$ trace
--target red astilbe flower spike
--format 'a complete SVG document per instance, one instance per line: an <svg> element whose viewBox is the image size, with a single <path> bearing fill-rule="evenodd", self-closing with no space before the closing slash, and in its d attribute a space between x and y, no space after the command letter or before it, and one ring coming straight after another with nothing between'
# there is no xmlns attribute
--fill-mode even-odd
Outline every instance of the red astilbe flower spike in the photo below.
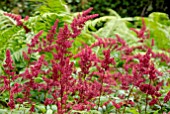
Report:
<svg viewBox="0 0 170 114"><path fill-rule="evenodd" d="M9 98L8 107L9 105L10 109L14 109L15 107L15 102L14 95L22 91L22 88L20 84L16 83L13 84L15 85L11 85L11 82L15 81L18 77L19 76L15 76L15 72L13 72L14 68L12 64L13 64L13 60L12 60L10 51L8 48L6 52L6 58L4 66L3 64L5 72L7 75L8 76L1 76L2 79L3 77L4 82L4 86L2 88L3 90L7 90L9 93Z"/></svg>
<svg viewBox="0 0 170 114"><path fill-rule="evenodd" d="M35 110L35 104L32 104L32 105L29 111L32 112L36 111Z"/></svg>
<svg viewBox="0 0 170 114"><path fill-rule="evenodd" d="M148 72L149 74L149 79L151 80L155 80L157 78L156 73L160 74L159 71L156 70L153 63L151 63L151 66L150 64Z"/></svg>
<svg viewBox="0 0 170 114"><path fill-rule="evenodd" d="M116 64L113 57L112 59L110 56L110 49L106 50L103 51L104 56L104 60L101 61L101 67L105 69L106 72L109 68L109 65L112 64L112 65Z"/></svg>
<svg viewBox="0 0 170 114"><path fill-rule="evenodd" d="M56 33L56 32L59 20L57 19L54 24L51 28L51 30L49 30L47 35L46 38L49 43L50 46L53 41Z"/></svg>
<svg viewBox="0 0 170 114"><path fill-rule="evenodd" d="M11 109L14 109L15 107L15 102L14 95L22 91L21 85L17 83L15 83L13 87L10 87L10 95L8 105Z"/></svg>
<svg viewBox="0 0 170 114"><path fill-rule="evenodd" d="M16 21L18 26L22 26L23 24L21 20L23 18L19 15L17 15L9 13L4 13L4 15L10 17Z"/></svg>
<svg viewBox="0 0 170 114"><path fill-rule="evenodd" d="M27 21L29 18L29 16L26 16L24 19L24 21Z"/></svg>
<svg viewBox="0 0 170 114"><path fill-rule="evenodd" d="M6 73L9 75L14 76L14 72L12 72L14 68L12 65L13 64L13 60L12 60L10 51L8 48L6 52L6 57L5 64L3 65Z"/></svg>
<svg viewBox="0 0 170 114"><path fill-rule="evenodd" d="M141 72L146 71L143 73L146 73L147 68L149 68L150 61L151 57L151 49L148 49L148 50L145 55L144 55L139 58L140 61L140 65L138 66L142 66L139 68L141 68Z"/></svg>
<svg viewBox="0 0 170 114"><path fill-rule="evenodd" d="M120 109L121 107L121 102L119 103L114 102L116 101L112 101L112 105L117 109Z"/></svg>
<svg viewBox="0 0 170 114"><path fill-rule="evenodd" d="M15 107L15 103L13 99L10 99L8 103L8 106L12 109L16 108Z"/></svg>
<svg viewBox="0 0 170 114"><path fill-rule="evenodd" d="M127 45L125 41L126 40L124 40L117 34L116 33L117 42L123 45L121 46L123 47Z"/></svg>
<svg viewBox="0 0 170 114"><path fill-rule="evenodd" d="M90 8L84 11L83 12L82 14L78 14L77 18L74 18L73 23L72 21L71 26L72 32L73 32L71 36L73 37L71 38L74 38L78 36L81 32L81 30L82 30L85 23L85 22L98 16L98 14L88 15L93 8Z"/></svg>
<svg viewBox="0 0 170 114"><path fill-rule="evenodd" d="M82 15L83 17L88 15L93 9L92 7L82 12Z"/></svg>
<svg viewBox="0 0 170 114"><path fill-rule="evenodd" d="M146 39L150 38L150 34L149 30L146 29L146 25L143 17L142 20L142 27L140 31L139 29L139 31L133 28L130 29L136 33L138 38L141 38L140 42L142 42ZM147 34L148 35L145 34L146 32Z"/></svg>
<svg viewBox="0 0 170 114"><path fill-rule="evenodd" d="M153 98L155 99L152 99L149 103L150 106L154 106L153 105L158 103L158 98Z"/></svg>
<svg viewBox="0 0 170 114"><path fill-rule="evenodd" d="M156 88L153 86L149 84L141 84L140 86L140 90L145 93L150 95L154 95L156 91Z"/></svg>
<svg viewBox="0 0 170 114"><path fill-rule="evenodd" d="M46 106L54 103L54 100L51 98L46 98L44 102L45 107Z"/></svg>
<svg viewBox="0 0 170 114"><path fill-rule="evenodd" d="M82 71L81 71L84 75L89 74L89 68L93 66L93 62L96 63L94 62L99 60L97 60L97 56L93 53L92 52L91 48L89 46L85 46L85 50L84 48L81 52L74 56L74 58L80 57L81 60L79 61L80 67Z"/></svg>
<svg viewBox="0 0 170 114"><path fill-rule="evenodd" d="M29 58L27 53L23 51L22 54L24 58L24 60L29 61L31 59Z"/></svg>
<svg viewBox="0 0 170 114"><path fill-rule="evenodd" d="M27 44L28 48L28 54L34 53L40 51L39 49L33 49L40 41L39 37L42 35L43 31L42 30L34 36L31 41L31 44Z"/></svg>
<svg viewBox="0 0 170 114"><path fill-rule="evenodd" d="M170 99L170 90L164 98L164 103L168 102Z"/></svg>
<svg viewBox="0 0 170 114"><path fill-rule="evenodd" d="M93 36L98 40L96 42L91 45L91 48L98 46L106 48L107 46L110 47L108 46L112 47L110 46L117 44L117 41L115 39L111 38L101 38L96 35Z"/></svg>
<svg viewBox="0 0 170 114"><path fill-rule="evenodd" d="M31 31L28 27L23 24L22 17L19 15L17 15L9 13L4 13L4 15L9 17L15 20L16 22L17 27L18 26L22 26L27 34L29 32ZM27 21L29 18L29 16L26 16L24 19L24 21Z"/></svg>
<svg viewBox="0 0 170 114"><path fill-rule="evenodd" d="M28 44L29 47L35 47L35 45L39 43L39 37L42 35L43 31L42 30L34 36L31 41L31 44Z"/></svg>
<svg viewBox="0 0 170 114"><path fill-rule="evenodd" d="M95 104L96 103L91 102L91 103L87 101L89 101L94 100L96 97L100 95L99 87L102 85L97 81L92 82L80 80L79 81L76 87L76 90L80 92L79 97L80 97L79 99L75 99L78 104L74 104L73 107L73 109L82 110L88 109L88 111L90 107L93 108L94 108ZM88 104L89 106L86 105Z"/></svg>
<svg viewBox="0 0 170 114"><path fill-rule="evenodd" d="M72 46L72 42L74 41L70 40L69 39L71 35L70 30L68 28L68 24L67 26L65 23L64 28L60 28L57 38L58 38L56 41L57 47L56 45L56 50L59 49L65 53L68 52L66 50Z"/></svg>
<svg viewBox="0 0 170 114"><path fill-rule="evenodd" d="M164 53L152 53L152 57L155 58L160 58L161 60L161 62L166 62L168 65L170 62L170 57L168 56Z"/></svg>
<svg viewBox="0 0 170 114"><path fill-rule="evenodd" d="M11 93L15 94L21 92L22 91L22 87L21 84L15 83L13 87L11 87Z"/></svg>

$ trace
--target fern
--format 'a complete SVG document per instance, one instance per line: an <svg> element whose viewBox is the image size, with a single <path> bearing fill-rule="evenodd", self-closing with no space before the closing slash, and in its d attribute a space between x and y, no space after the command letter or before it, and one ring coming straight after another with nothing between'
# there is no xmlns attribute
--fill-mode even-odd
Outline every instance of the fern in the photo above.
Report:
<svg viewBox="0 0 170 114"><path fill-rule="evenodd" d="M110 37L114 38L115 36L115 34L117 34L123 38L124 38L125 42L126 40L129 45L132 45L137 42L138 38L134 36L132 31L130 30L129 29L126 24L127 20L116 16L103 16L105 17L101 17L96 19L92 21L90 21L87 23L86 30L88 32L93 32L91 33L96 34L100 37L106 38Z"/></svg>
<svg viewBox="0 0 170 114"><path fill-rule="evenodd" d="M111 11L114 16L107 16L101 17L89 22L85 28L87 32L93 32L91 33L96 34L100 37L110 37L114 38L115 36L115 34L117 34L127 41L127 42L130 46L134 46L141 45L141 43L137 43L138 39L136 36L129 28L132 27L136 28L136 26L131 24L131 22L133 22L139 26L141 26L141 23L142 17L126 18L122 18L115 12ZM148 29L149 29L151 37L155 39L155 44L157 49L165 49L165 50L169 49L170 45L170 26L169 28L170 21L168 17L165 17L168 15L164 15L159 13L154 13L149 16L144 18L147 28ZM146 40L145 44L149 46L150 46L151 39L148 40ZM163 18L163 22L162 22L159 20ZM159 17L159 16L163 16L164 17ZM129 26L130 25L132 26Z"/></svg>
<svg viewBox="0 0 170 114"><path fill-rule="evenodd" d="M56 20L57 18L59 21L59 22L58 26L60 27L64 25L64 23L71 23L71 20L72 16L67 14L61 13L63 14L51 13L46 13L32 17L28 18L30 19L25 23L30 29L31 27L31 30L35 33L39 32L40 30L44 30L45 33L47 33L50 28L54 23Z"/></svg>
<svg viewBox="0 0 170 114"><path fill-rule="evenodd" d="M13 18L8 17L3 14L5 12L1 11L0 12L0 22L1 20L0 27L0 65L1 67L4 61L6 49L10 49L12 52L16 52L21 49L25 47L26 45L26 41L25 43L26 37L26 36L25 32L23 28L15 25L16 24L15 20L11 19ZM2 68L0 68L0 74L4 73L2 72ZM22 54L19 55L17 55L22 57Z"/></svg>
<svg viewBox="0 0 170 114"><path fill-rule="evenodd" d="M38 5L36 11L37 9L37 13L43 14L49 12L54 13L58 13L69 12L69 10L66 4L65 4L64 0L30 0L28 1L35 2L39 2L40 5Z"/></svg>

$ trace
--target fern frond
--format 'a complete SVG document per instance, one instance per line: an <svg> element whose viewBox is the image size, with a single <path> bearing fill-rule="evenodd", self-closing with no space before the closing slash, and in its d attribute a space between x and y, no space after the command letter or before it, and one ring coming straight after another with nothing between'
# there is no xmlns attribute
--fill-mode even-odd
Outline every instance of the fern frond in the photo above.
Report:
<svg viewBox="0 0 170 114"><path fill-rule="evenodd" d="M58 13L69 12L69 10L64 0L30 0L28 1L35 2L39 2L40 5L36 7L38 8L36 10L41 14L43 14L49 12L54 13Z"/></svg>
<svg viewBox="0 0 170 114"><path fill-rule="evenodd" d="M138 41L138 38L133 35L131 29L130 31L126 24L127 20L129 20L129 18L127 19L121 18L114 16L103 16L105 17L101 17L94 20L93 21L89 21L85 27L86 31L88 32L92 32L94 34L98 35L99 37L108 38L110 37L115 38L115 34L117 34L125 40L130 45L131 45L135 44L133 43Z"/></svg>
<svg viewBox="0 0 170 114"><path fill-rule="evenodd" d="M5 58L5 55L6 49L9 49L13 51L14 52L16 52L21 49L25 47L26 45L26 41L25 43L26 37L26 35L24 29L20 26L16 26L16 21L13 19L7 16L5 16L3 11L0 11L0 65L1 67ZM2 68L0 68L0 73L3 73Z"/></svg>
<svg viewBox="0 0 170 114"><path fill-rule="evenodd" d="M59 27L63 26L65 22L66 23L71 23L71 17L72 19L71 15L69 15L65 13L60 14L54 13L43 13L45 14L34 16L35 17L30 17L28 21L25 23L28 27L32 29L32 31L36 33L40 31L40 30L44 30L45 32L49 32L48 31L52 25L53 25L56 20L56 19L60 20L58 26Z"/></svg>

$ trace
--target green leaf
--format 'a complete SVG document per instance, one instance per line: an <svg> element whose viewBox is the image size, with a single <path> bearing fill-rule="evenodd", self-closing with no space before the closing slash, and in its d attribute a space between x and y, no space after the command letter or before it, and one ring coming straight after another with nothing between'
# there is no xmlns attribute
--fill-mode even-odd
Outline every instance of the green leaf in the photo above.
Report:
<svg viewBox="0 0 170 114"><path fill-rule="evenodd" d="M48 109L46 113L47 114L53 114L53 111L50 109Z"/></svg>
<svg viewBox="0 0 170 114"><path fill-rule="evenodd" d="M131 109L127 109L127 111L132 113L133 114L139 114L139 113L136 108L129 108Z"/></svg>
<svg viewBox="0 0 170 114"><path fill-rule="evenodd" d="M36 109L37 107L39 111L40 109L41 113L45 113L46 111L45 106L43 105L38 104L40 105L36 105Z"/></svg>

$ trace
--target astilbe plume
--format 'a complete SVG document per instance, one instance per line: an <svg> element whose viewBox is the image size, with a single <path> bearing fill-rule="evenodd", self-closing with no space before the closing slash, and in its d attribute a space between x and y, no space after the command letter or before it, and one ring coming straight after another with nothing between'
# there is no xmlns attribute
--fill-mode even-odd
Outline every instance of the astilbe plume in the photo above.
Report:
<svg viewBox="0 0 170 114"><path fill-rule="evenodd" d="M15 107L15 100L14 95L22 91L22 89L21 85L14 81L18 78L18 77L15 72L14 70L15 70L13 65L13 61L11 55L11 53L9 49L7 49L6 54L5 64L2 66L4 66L4 70L6 74L6 76L0 76L0 79L3 79L4 83L0 90L2 91L0 92L3 92L8 91L9 93L9 102L6 104L12 109L16 108ZM13 85L10 84L13 82Z"/></svg>
<svg viewBox="0 0 170 114"><path fill-rule="evenodd" d="M143 17L142 20L142 27L139 31L133 28L130 29L132 30L138 35L136 36L142 40L138 40L141 42L142 42L146 39L150 38L150 32L151 31L147 30L146 25Z"/></svg>
<svg viewBox="0 0 170 114"><path fill-rule="evenodd" d="M165 103L169 101L170 99L170 90L164 98L164 101Z"/></svg>
<svg viewBox="0 0 170 114"><path fill-rule="evenodd" d="M14 76L14 72L11 72L15 69L14 68L12 64L13 64L13 59L12 61L10 50L7 50L6 53L6 57L5 64L3 65L5 72L9 75Z"/></svg>
<svg viewBox="0 0 170 114"><path fill-rule="evenodd" d="M73 106L74 111L75 110L81 110L88 109L88 110L94 107L96 105L93 103L87 103L89 104L88 108L86 102L91 101L89 100L94 100L95 97L99 96L100 92L99 94L98 88L100 85L100 83L96 81L92 82L89 78L90 74L91 76L90 68L95 67L96 63L98 60L96 54L92 52L91 48L89 46L85 45L85 48L80 51L82 52L80 52L73 57L76 58L80 58L79 64L81 69L80 73L79 71L78 74L78 84L77 84L75 89L80 92L79 94L80 98L78 99L74 99L79 103Z"/></svg>
<svg viewBox="0 0 170 114"><path fill-rule="evenodd" d="M19 15L12 14L10 13L6 13L5 11L4 15L9 17L15 20L16 21L16 25L19 26L23 27L26 33L30 32L31 30L25 25L24 25L23 21L26 21L29 19L29 16L27 16L23 19L25 20L22 20L22 17Z"/></svg>
<svg viewBox="0 0 170 114"><path fill-rule="evenodd" d="M38 90L39 92L44 91L48 94L52 96L52 98L50 98L46 97L44 103L45 105L56 104L57 108L58 108L57 113L61 114L64 113L68 112L72 107L73 109L73 103L68 103L68 97L70 94L74 94L79 89L74 89L77 87L76 82L76 81L72 76L73 71L74 73L74 65L72 61L70 61L72 57L71 53L68 49L72 46L73 40L72 38L74 38L78 36L81 32L86 21L93 18L97 16L97 14L92 15L88 15L88 13L93 9L91 8L76 16L70 26L71 30L70 30L68 25L64 23L64 27L59 29L58 33L56 32L58 23L57 19L54 24L49 31L49 32L46 36L46 38L40 38L41 34L42 36L43 31L41 31L33 37L30 44L27 44L28 48L28 52L23 52L24 59L30 62L29 63L28 67L24 70L26 71L20 74L21 75L19 76L28 81L21 86L24 90L23 92L22 90L23 98L16 99L20 103L22 103L26 101L30 103L32 106L30 110L30 111L34 111L34 102L32 102L31 93L31 91ZM37 52L40 53L48 53L50 52L52 54L53 58L49 60L45 60L45 55L41 55L37 62L33 62L29 60L32 54ZM40 75L44 76L42 77L44 83L38 83L34 81ZM95 86L95 85L91 83L92 84L88 86L89 90L88 95L89 97L92 93L91 89ZM43 71L42 68L47 67L48 65L48 67L47 71ZM93 104L91 104L88 109L90 109ZM87 100L86 104L90 104ZM90 97L86 99L90 99L92 97Z"/></svg>
<svg viewBox="0 0 170 114"><path fill-rule="evenodd" d="M71 33L72 38L74 38L80 34L82 29L83 29L83 24L84 26L85 22L98 16L98 14L88 15L91 11L93 8L89 8L88 10L82 12L82 14L79 14L76 19L75 17L73 21L71 24L72 34Z"/></svg>

